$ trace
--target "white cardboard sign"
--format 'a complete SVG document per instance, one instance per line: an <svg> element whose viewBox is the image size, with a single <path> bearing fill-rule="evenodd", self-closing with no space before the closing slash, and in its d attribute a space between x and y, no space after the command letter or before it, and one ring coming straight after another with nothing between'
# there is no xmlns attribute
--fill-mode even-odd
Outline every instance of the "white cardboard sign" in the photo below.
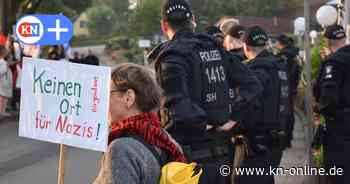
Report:
<svg viewBox="0 0 350 184"><path fill-rule="evenodd" d="M23 65L21 87L21 106L19 128L19 135L24 137L87 149L98 151L106 151L108 138L108 112L111 70L107 67L95 66L76 64L66 62L27 58L24 58Z"/></svg>

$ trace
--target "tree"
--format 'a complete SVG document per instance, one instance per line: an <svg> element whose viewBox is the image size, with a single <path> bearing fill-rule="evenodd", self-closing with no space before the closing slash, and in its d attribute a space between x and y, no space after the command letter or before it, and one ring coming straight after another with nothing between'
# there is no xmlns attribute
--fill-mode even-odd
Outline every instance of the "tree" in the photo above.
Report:
<svg viewBox="0 0 350 184"><path fill-rule="evenodd" d="M89 18L88 27L91 32L99 36L103 36L108 35L112 32L112 28L115 20L114 19L115 15L114 12L111 7L103 4L102 5L93 7L87 10L87 14Z"/></svg>
<svg viewBox="0 0 350 184"><path fill-rule="evenodd" d="M268 17L272 17L282 13L287 9L294 9L301 6L300 5L303 0L290 0L286 1L274 0L222 0L191 0L190 2L194 10L197 19L200 24L204 23L205 24L212 24L217 21L220 17L225 16L247 16Z"/></svg>
<svg viewBox="0 0 350 184"><path fill-rule="evenodd" d="M139 4L131 16L130 20L129 29L129 33L134 36L141 35L145 36L149 36L160 31L160 8L161 0L143 0L142 4Z"/></svg>
<svg viewBox="0 0 350 184"><path fill-rule="evenodd" d="M225 16L247 16L270 17L276 16L279 12L283 12L286 6L289 8L299 7L298 1L299 2L303 0L289 0L288 2L277 0L230 0L189 0L195 14L198 27L198 30L201 30L205 27L209 25L213 25L220 17ZM143 0L134 11L131 16L131 20L129 24L130 28L130 32L134 35L150 35L160 30L159 21L160 20L159 13L161 1L159 0ZM109 0L103 0L106 1L111 1Z"/></svg>
<svg viewBox="0 0 350 184"><path fill-rule="evenodd" d="M114 17L113 32L119 34L127 32L128 27L129 25L129 21L130 13L131 13L129 9L129 0L103 0L107 6L111 7L114 12Z"/></svg>
<svg viewBox="0 0 350 184"><path fill-rule="evenodd" d="M44 0L40 5L36 11L36 12L41 13L62 13L66 16L72 18L79 15L83 12L89 7L91 6L91 0L73 0L75 1L69 0Z"/></svg>
<svg viewBox="0 0 350 184"><path fill-rule="evenodd" d="M16 21L17 18L25 13L31 13L35 11L42 2L44 0L4 0L0 1L0 7L1 5L3 11L0 14L2 17L0 24L1 27L4 34L6 35L11 31L12 27Z"/></svg>
<svg viewBox="0 0 350 184"><path fill-rule="evenodd" d="M101 0L102 2L113 9L113 10L117 16L119 15L124 16L124 14L128 13L129 9L129 0Z"/></svg>

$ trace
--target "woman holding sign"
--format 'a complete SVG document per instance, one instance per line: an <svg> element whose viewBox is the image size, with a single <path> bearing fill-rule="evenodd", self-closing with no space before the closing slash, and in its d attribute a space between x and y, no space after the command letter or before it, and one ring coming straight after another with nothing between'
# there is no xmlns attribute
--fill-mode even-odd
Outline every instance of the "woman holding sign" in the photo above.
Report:
<svg viewBox="0 0 350 184"><path fill-rule="evenodd" d="M152 184L159 183L161 166L159 155L164 155L164 153L171 158L170 160L182 162L186 161L185 157L181 149L173 139L162 129L157 116L153 111L159 108L160 90L152 76L152 72L141 66L133 64L121 64L112 71L112 77L110 103L110 116L111 120L108 151L102 157L100 173L93 184Z"/></svg>

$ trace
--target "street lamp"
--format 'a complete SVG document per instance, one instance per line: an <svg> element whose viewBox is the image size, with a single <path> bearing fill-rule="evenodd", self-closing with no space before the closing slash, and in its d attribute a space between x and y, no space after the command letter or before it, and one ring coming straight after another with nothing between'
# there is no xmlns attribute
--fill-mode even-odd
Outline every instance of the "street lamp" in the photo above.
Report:
<svg viewBox="0 0 350 184"><path fill-rule="evenodd" d="M325 27L328 26L332 25L337 23L338 13L336 8L332 6L328 5L323 5L325 6L320 7L317 12L316 15L317 20L319 24Z"/></svg>
<svg viewBox="0 0 350 184"><path fill-rule="evenodd" d="M305 18L303 17L297 17L299 18L295 19L294 24L294 28L296 36L297 35L302 35L305 31Z"/></svg>
<svg viewBox="0 0 350 184"><path fill-rule="evenodd" d="M318 36L318 32L316 30L312 30L310 33L311 41L312 45L315 45L315 41Z"/></svg>
<svg viewBox="0 0 350 184"><path fill-rule="evenodd" d="M298 41L298 45L301 46L302 44L302 37L305 31L305 18L303 17L299 17L295 19L294 24L294 34L297 35Z"/></svg>

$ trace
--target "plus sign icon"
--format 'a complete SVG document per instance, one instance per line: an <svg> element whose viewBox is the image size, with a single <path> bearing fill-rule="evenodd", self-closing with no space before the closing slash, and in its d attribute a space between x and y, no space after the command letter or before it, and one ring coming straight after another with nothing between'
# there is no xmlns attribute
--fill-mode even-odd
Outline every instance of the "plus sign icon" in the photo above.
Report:
<svg viewBox="0 0 350 184"><path fill-rule="evenodd" d="M72 37L73 33L73 27L72 23L68 18L63 15L29 15L23 17L17 22L15 30L17 38L23 43L27 44L38 45L58 45L68 43Z"/></svg>

